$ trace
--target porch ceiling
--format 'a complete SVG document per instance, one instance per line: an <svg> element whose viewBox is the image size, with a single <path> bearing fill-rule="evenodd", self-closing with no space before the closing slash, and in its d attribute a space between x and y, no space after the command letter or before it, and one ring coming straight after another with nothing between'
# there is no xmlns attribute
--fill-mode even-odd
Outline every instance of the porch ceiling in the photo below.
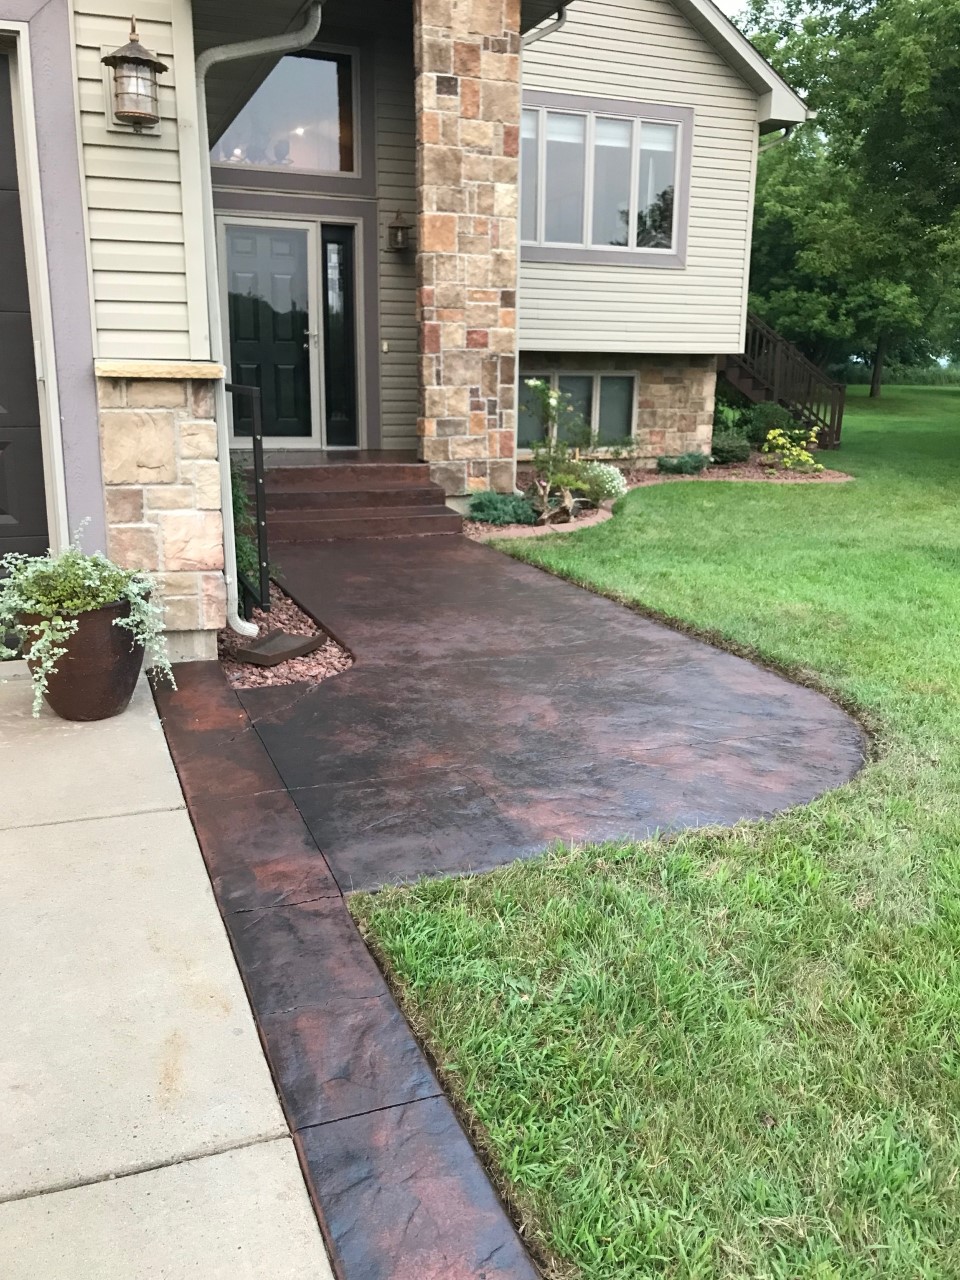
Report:
<svg viewBox="0 0 960 1280"><path fill-rule="evenodd" d="M280 34L302 26L306 0L274 0L268 5L261 0L193 0L194 37L197 54L216 45ZM211 140L215 141L278 61L275 57L221 65L213 68L208 75L208 122ZM361 29L365 34L396 31L399 35L409 31L412 20L412 4L408 0L324 0L322 36L329 31L331 38L342 38ZM558 9L558 0L521 0L521 30L525 32L550 17Z"/></svg>

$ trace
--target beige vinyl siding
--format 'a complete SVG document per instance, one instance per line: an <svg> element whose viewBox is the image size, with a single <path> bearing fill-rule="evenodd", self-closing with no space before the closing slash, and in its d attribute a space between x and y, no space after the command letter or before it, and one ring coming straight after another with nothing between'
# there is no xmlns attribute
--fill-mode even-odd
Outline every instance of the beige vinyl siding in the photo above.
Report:
<svg viewBox="0 0 960 1280"><path fill-rule="evenodd" d="M141 40L171 67L159 77L161 126L157 135L108 129L100 59L104 49L124 44L129 36L130 0L73 0L80 115L80 135L90 246L97 356L104 358L179 359L208 357L201 230L192 212L198 200L195 157L181 157L179 149L197 135L188 127L195 118L189 5L183 0L141 0L134 6ZM176 84L177 53L186 65L185 85Z"/></svg>
<svg viewBox="0 0 960 1280"><path fill-rule="evenodd" d="M387 350L381 350L380 361L382 448L417 448L418 384L415 262L413 252L401 255L387 249L387 227L399 210L412 226L416 220L414 81L412 38L408 32L379 39L375 48L376 72L376 155L379 237L380 337Z"/></svg>
<svg viewBox="0 0 960 1280"><path fill-rule="evenodd" d="M523 59L523 88L693 108L694 120L686 267L674 269L593 264L523 263L521 269L519 337L523 350L605 352L721 353L741 350L745 314L758 126L758 95L726 64L702 35L666 0L588 0L570 7L565 28L528 48Z"/></svg>

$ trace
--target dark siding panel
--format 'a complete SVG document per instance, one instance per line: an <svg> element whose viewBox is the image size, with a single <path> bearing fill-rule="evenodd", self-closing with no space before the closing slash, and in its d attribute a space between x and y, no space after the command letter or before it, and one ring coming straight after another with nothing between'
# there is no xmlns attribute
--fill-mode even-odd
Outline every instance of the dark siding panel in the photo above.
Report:
<svg viewBox="0 0 960 1280"><path fill-rule="evenodd" d="M39 408L24 252L24 239L16 173L9 58L0 54L0 245L4 246L3 270L0 274L0 554L11 551L43 553L48 544Z"/></svg>

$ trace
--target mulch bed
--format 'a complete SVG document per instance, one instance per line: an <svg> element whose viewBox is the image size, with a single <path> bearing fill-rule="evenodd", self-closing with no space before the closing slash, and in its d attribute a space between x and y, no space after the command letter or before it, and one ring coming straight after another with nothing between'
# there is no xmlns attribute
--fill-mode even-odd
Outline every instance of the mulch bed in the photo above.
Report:
<svg viewBox="0 0 960 1280"><path fill-rule="evenodd" d="M622 463L614 462L622 472L630 488L680 481L741 481L798 484L846 482L854 479L847 474L827 468L820 473L805 473L785 470L763 464L760 460L764 455L754 451L747 462L722 466L712 465L695 475L679 475L659 472L654 469L632 466L628 460ZM531 482L530 470L521 464L517 469L517 487L523 491Z"/></svg>
<svg viewBox="0 0 960 1280"><path fill-rule="evenodd" d="M624 471L628 484L631 488L676 481L742 481L795 484L828 483L846 482L854 479L850 475L830 469L815 473L788 471L761 464L759 459L762 455L755 452L747 462L722 466L710 466L697 475L677 475L642 469Z"/></svg>
<svg viewBox="0 0 960 1280"><path fill-rule="evenodd" d="M621 467L630 489L664 483L696 481L744 481L787 484L843 483L854 479L850 475L827 468L818 474L787 471L762 464L759 460L762 455L755 452L747 462L722 466L710 466L697 475L681 475L662 473L655 470ZM463 531L468 538L482 542L501 537L516 538L534 537L586 528L610 518L610 510L594 510L569 523L535 526L516 524L497 526L465 519ZM530 473L521 466L517 475L518 488L523 489L530 483Z"/></svg>
<svg viewBox="0 0 960 1280"><path fill-rule="evenodd" d="M472 540L484 542L497 537L522 538L569 532L590 527L604 522L612 517L612 502L598 509L591 510L570 522L539 525L509 524L501 527L478 521L464 520L463 533Z"/></svg>
<svg viewBox="0 0 960 1280"><path fill-rule="evenodd" d="M353 656L329 635L322 646L309 654L282 662L272 667L263 667L239 661L236 657L236 648L250 642L226 627L218 633L218 651L221 664L228 683L235 688L249 688L307 682L318 682L341 673L354 664ZM278 629L297 635L312 636L326 634L279 586L271 583L271 611L254 610L252 621L256 623L261 636Z"/></svg>

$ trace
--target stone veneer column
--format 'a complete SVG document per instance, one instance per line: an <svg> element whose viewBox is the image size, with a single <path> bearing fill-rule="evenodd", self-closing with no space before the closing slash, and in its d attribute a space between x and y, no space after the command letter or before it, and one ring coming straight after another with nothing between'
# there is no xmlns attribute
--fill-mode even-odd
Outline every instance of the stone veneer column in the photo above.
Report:
<svg viewBox="0 0 960 1280"><path fill-rule="evenodd" d="M122 566L150 571L157 578L172 657L179 659L216 657L215 632L225 621L225 608L220 481L212 383L208 381L99 378L98 383L102 467L109 556Z"/></svg>
<svg viewBox="0 0 960 1280"><path fill-rule="evenodd" d="M509 491L514 487L518 167L520 109L519 0L414 0L414 51L416 76L418 224L417 266L420 349L420 448L433 476L451 495L489 489Z"/></svg>

